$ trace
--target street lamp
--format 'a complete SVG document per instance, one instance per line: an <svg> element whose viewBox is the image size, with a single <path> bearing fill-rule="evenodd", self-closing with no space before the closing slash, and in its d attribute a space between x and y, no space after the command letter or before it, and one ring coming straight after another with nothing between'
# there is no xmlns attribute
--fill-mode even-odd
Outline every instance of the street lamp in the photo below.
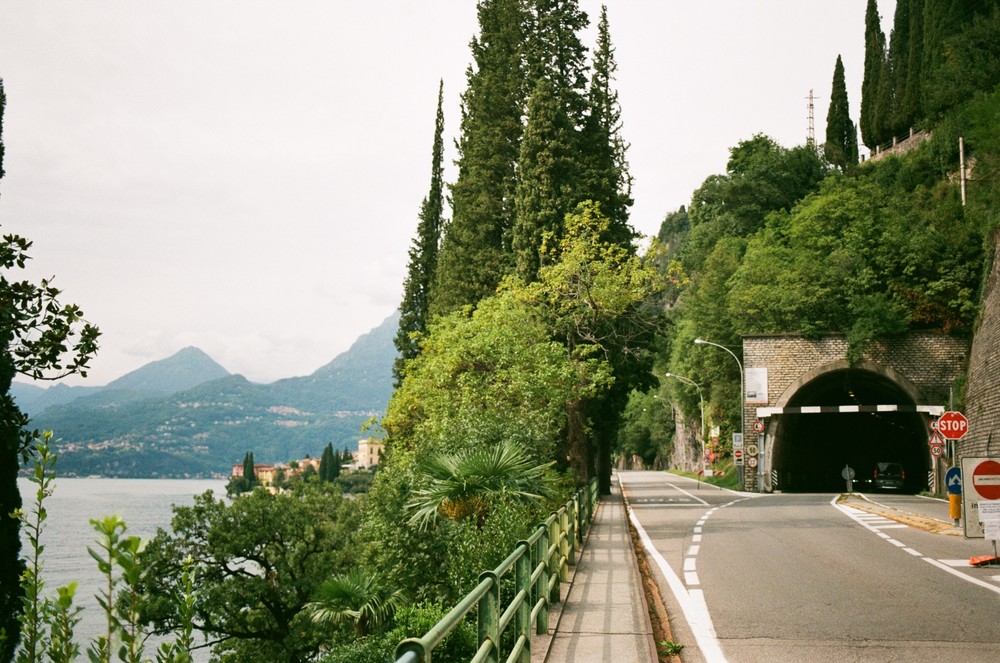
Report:
<svg viewBox="0 0 1000 663"><path fill-rule="evenodd" d="M695 387L699 395L700 402L701 424L702 451L701 458L702 469L701 476L704 476L706 467L705 466L706 459L705 450L705 423L704 400L701 388L699 384L689 378L667 372L664 377L676 379L684 383Z"/></svg>
<svg viewBox="0 0 1000 663"><path fill-rule="evenodd" d="M740 374L740 437L742 442L744 438L744 419L744 375L742 363L735 353L725 346L699 338L694 339L694 344L705 345L711 345L722 349L731 355L736 361L738 365ZM758 491L762 487L758 484Z"/></svg>

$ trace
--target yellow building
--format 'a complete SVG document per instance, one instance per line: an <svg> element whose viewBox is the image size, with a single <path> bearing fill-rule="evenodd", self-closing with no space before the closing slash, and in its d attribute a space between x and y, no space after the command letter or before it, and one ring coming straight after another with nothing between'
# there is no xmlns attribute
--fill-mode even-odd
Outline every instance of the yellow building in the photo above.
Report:
<svg viewBox="0 0 1000 663"><path fill-rule="evenodd" d="M356 462L355 464L358 469L371 467L379 464L381 455L384 448L384 444L381 440L367 439L359 440L358 446L358 450L355 456Z"/></svg>

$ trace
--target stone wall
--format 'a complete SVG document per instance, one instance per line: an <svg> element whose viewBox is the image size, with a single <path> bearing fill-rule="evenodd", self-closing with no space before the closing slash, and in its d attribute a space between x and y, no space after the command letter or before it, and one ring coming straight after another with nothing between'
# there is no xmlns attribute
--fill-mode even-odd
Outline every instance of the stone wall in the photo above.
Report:
<svg viewBox="0 0 1000 663"><path fill-rule="evenodd" d="M982 308L970 355L965 403L965 413L969 420L969 432L959 443L958 452L959 457L1000 456L1000 262L994 259L984 291ZM994 252L996 250L1000 235L994 236Z"/></svg>

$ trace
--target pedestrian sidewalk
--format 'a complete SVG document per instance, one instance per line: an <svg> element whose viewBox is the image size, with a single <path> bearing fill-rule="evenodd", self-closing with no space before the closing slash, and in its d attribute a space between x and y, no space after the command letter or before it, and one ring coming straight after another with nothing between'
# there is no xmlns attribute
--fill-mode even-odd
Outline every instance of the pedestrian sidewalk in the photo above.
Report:
<svg viewBox="0 0 1000 663"><path fill-rule="evenodd" d="M532 656L533 663L655 663L657 659L654 638L628 528L624 502L617 482L613 482L612 493L600 502L570 582L561 605L561 611L550 629L551 636L547 643L544 638Z"/></svg>

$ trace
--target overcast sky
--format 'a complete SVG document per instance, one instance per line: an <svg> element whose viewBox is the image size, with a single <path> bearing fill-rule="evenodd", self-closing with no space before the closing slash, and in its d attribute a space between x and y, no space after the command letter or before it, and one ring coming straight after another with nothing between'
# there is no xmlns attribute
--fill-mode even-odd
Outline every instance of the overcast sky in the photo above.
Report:
<svg viewBox="0 0 1000 663"><path fill-rule="evenodd" d="M232 371L259 383L313 372L391 314L398 305L420 202L427 193L438 81L444 79L449 182L470 41L477 29L474 0L111 0L0 1L0 70L8 100L3 125L6 177L0 181L0 231L33 239L31 278L54 276L65 303L76 302L104 334L87 383L98 386L192 344ZM606 0L619 70L617 81L634 185L633 225L641 234L655 234L664 215L684 204L706 176L724 171L730 146L763 132L788 147L806 142L809 90L815 90L815 133L822 142L835 58L843 55L853 119L857 121L863 61L865 0ZM881 0L882 26L888 34L895 3ZM601 2L580 1L595 23Z"/></svg>

